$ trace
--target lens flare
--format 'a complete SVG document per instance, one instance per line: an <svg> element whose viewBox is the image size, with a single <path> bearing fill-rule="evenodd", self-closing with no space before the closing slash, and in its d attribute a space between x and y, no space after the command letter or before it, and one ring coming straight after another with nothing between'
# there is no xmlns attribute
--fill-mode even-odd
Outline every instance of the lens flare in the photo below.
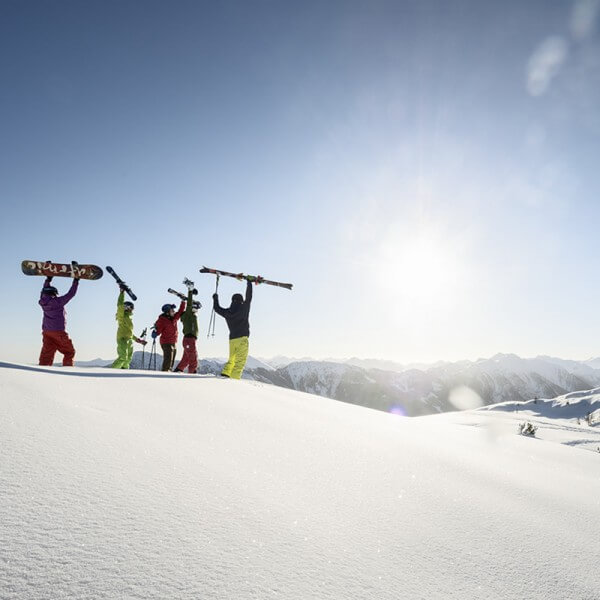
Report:
<svg viewBox="0 0 600 600"><path fill-rule="evenodd" d="M392 414L399 416L403 416L403 417L407 416L407 413L403 406L399 405L394 405L389 409L389 413Z"/></svg>

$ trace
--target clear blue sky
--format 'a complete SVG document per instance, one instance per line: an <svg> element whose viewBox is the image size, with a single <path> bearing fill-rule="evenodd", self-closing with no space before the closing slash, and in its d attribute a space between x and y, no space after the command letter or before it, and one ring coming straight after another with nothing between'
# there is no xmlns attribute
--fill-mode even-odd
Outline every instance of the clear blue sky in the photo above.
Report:
<svg viewBox="0 0 600 600"><path fill-rule="evenodd" d="M134 320L139 330L155 321L169 286L180 288L184 275L197 281L203 303L200 328L207 330L214 279L196 271L203 264L295 283L294 292L258 287L251 316L251 354L258 355L381 357L405 362L484 357L500 351L582 358L599 353L600 172L600 47L598 1L328 1L0 1L0 272L3 325L0 359L35 362L39 353L41 320L37 299L42 280L20 274L21 259L76 260L115 267L139 294ZM80 293L68 306L68 328L81 360L114 355L116 285L106 276L98 282L82 282ZM215 340L199 339L202 356L226 355L226 326L219 322ZM225 298L243 286L229 280L221 286ZM62 292L70 281L56 279Z"/></svg>

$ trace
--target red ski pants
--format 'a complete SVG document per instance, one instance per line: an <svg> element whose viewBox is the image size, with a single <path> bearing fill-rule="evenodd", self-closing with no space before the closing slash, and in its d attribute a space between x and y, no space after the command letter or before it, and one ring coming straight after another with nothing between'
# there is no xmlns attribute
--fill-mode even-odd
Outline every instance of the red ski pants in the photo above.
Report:
<svg viewBox="0 0 600 600"><path fill-rule="evenodd" d="M183 344L184 352L181 360L176 370L184 371L187 367L189 373L196 373L198 365L198 360L196 344L196 338L190 337L183 338Z"/></svg>
<svg viewBox="0 0 600 600"><path fill-rule="evenodd" d="M63 356L63 366L73 366L73 361L75 354L75 350L72 342L68 335L65 331L42 331L43 343L39 359L39 365L52 366L56 351L60 352Z"/></svg>

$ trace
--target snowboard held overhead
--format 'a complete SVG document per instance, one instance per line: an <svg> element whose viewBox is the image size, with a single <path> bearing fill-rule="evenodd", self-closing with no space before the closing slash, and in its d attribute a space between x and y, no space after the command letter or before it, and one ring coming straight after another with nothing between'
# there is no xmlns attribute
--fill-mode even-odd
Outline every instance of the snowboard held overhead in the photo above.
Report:
<svg viewBox="0 0 600 600"><path fill-rule="evenodd" d="M68 277L81 279L94 280L100 279L103 275L103 271L99 266L88 264L83 264L73 261L69 264L55 263L51 261L40 261L24 260L21 264L22 272L27 275L52 277L56 276L61 277Z"/></svg>

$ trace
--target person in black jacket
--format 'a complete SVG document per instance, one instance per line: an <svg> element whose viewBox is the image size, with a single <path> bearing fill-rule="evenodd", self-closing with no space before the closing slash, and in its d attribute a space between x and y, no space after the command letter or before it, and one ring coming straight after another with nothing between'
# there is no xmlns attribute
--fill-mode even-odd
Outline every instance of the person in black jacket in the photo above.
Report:
<svg viewBox="0 0 600 600"><path fill-rule="evenodd" d="M247 360L249 345L249 314L252 297L252 283L247 281L245 300L241 294L233 294L229 309L220 307L217 293L213 294L213 307L216 313L225 318L230 332L229 339L229 360L224 366L221 372L221 376L236 379L240 379Z"/></svg>

